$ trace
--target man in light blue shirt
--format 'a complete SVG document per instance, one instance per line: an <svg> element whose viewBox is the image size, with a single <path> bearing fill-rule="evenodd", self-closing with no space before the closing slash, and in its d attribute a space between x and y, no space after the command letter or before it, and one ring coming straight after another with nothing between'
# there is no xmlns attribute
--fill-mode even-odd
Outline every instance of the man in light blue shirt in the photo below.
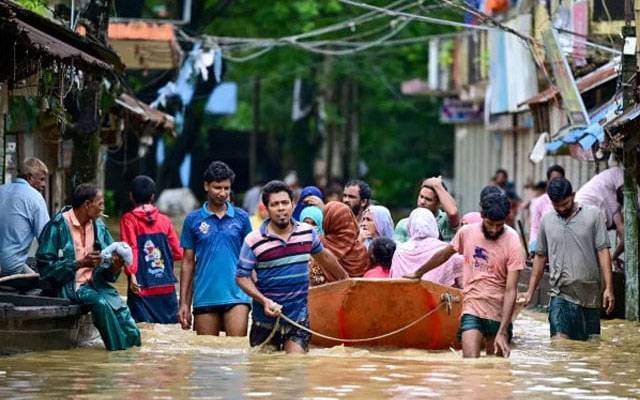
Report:
<svg viewBox="0 0 640 400"><path fill-rule="evenodd" d="M28 253L33 240L38 238L43 228L50 219L45 201L42 195L46 187L48 172L46 165L40 160L35 158L27 158L21 165L18 177L12 183L0 185L0 276L4 276L34 272L26 263Z"/></svg>

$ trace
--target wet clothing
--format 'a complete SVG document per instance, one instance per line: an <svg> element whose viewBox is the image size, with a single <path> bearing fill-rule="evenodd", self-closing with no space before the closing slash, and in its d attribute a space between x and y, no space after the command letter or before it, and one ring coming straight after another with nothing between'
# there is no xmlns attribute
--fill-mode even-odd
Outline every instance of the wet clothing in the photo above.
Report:
<svg viewBox="0 0 640 400"><path fill-rule="evenodd" d="M107 350L123 350L133 346L141 346L140 333L126 305L121 299L119 293L111 284L116 282L119 274L113 274L109 263L103 262L94 269L89 280L76 287L76 269L77 250L74 245L74 240L68 224L63 214L72 208L66 207L45 226L40 238L40 246L36 255L37 264L42 280L54 290L59 297L70 299L73 302L90 306L94 324L100 333ZM106 249L113 241L107 228L100 219L90 224L94 240L92 248Z"/></svg>
<svg viewBox="0 0 640 400"><path fill-rule="evenodd" d="M438 239L447 242L451 241L455 234L455 230L450 226L449 217L443 210L439 209L438 213L435 217L437 222L438 230L439 234ZM410 237L408 230L409 217L402 219L396 225L393 237L394 240L399 243L404 243L408 241Z"/></svg>
<svg viewBox="0 0 640 400"><path fill-rule="evenodd" d="M306 351L308 351L311 334L306 331L288 324L283 324L281 322L276 332L269 342L264 345L273 347L278 351L284 350L285 343L289 340L297 344ZM274 324L254 321L251 327L249 340L252 347L259 346L263 344L270 336L274 328ZM309 327L308 319L300 322L301 326Z"/></svg>
<svg viewBox="0 0 640 400"><path fill-rule="evenodd" d="M180 245L172 223L169 217L159 212L157 208L149 204L138 207L122 216L120 223L120 235L122 240L131 246L133 254L133 262L125 268L127 276L135 276L140 289L137 294L128 289L127 303L136 322L164 323L177 323L178 304L175 285L177 281L174 272L174 262L182 259L183 251Z"/></svg>
<svg viewBox="0 0 640 400"><path fill-rule="evenodd" d="M237 268L237 277L251 277L254 270L257 276L256 287L267 298L283 306L282 312L296 322L305 321L308 317L308 296L309 280L308 263L311 256L323 251L323 247L313 226L292 220L293 230L289 238L285 240L269 232L268 227L270 220L266 220L260 228L251 232L245 239L240 255ZM265 315L263 305L254 300L252 314L253 321L272 323L276 320Z"/></svg>
<svg viewBox="0 0 640 400"><path fill-rule="evenodd" d="M331 201L325 206L323 223L324 235L321 239L324 246L337 258L338 262L344 269L348 273L349 277L362 277L368 268L369 264L369 259L366 248L358 239L359 233L358 224L349 206L337 201ZM322 271L326 279L326 282L332 282L338 279L323 269Z"/></svg>
<svg viewBox="0 0 640 400"><path fill-rule="evenodd" d="M518 234L511 228L505 225L504 232L497 238L492 240L485 238L482 228L482 223L478 223L464 226L458 231L451 244L456 251L464 256L463 279L463 300L462 313L490 320L501 321L508 272L523 270L525 262L525 255Z"/></svg>
<svg viewBox="0 0 640 400"><path fill-rule="evenodd" d="M600 309L602 302L601 277L597 251L609 248L610 244L607 232L604 213L598 208L576 204L578 208L573 216L568 219L561 218L556 212L547 213L542 221L537 242L537 254L548 257L549 261L551 292L551 296L558 296L583 307Z"/></svg>
<svg viewBox="0 0 640 400"><path fill-rule="evenodd" d="M193 308L233 304L251 304L250 298L238 286L235 280L238 258L245 236L252 231L248 215L244 210L233 206L229 201L227 205L227 211L221 219L209 210L206 201L201 208L190 213L184 221L181 239L181 244L184 249L194 249L196 262L193 286Z"/></svg>
<svg viewBox="0 0 640 400"><path fill-rule="evenodd" d="M243 303L236 304L230 304L213 306L209 306L197 307L193 309L193 315L209 314L210 313L223 315L234 307L238 305L249 306Z"/></svg>
<svg viewBox="0 0 640 400"><path fill-rule="evenodd" d="M460 326L457 335L459 341L462 340L462 333L471 330L476 330L481 332L483 337L495 337L499 330L501 322L489 319L482 318L469 314L463 314L460 321ZM508 335L508 340L511 341L513 334L513 325L510 323L507 329Z"/></svg>
<svg viewBox="0 0 640 400"><path fill-rule="evenodd" d="M595 336L600 335L600 310L595 308L587 308L566 300L557 296L550 299L549 312L550 336L552 337L558 334L566 335L569 339L585 341Z"/></svg>
<svg viewBox="0 0 640 400"><path fill-rule="evenodd" d="M49 220L49 216L45 201L41 194L24 179L18 178L11 183L0 186L0 236L0 276L11 275L25 272L27 256L33 240L38 238L44 227Z"/></svg>

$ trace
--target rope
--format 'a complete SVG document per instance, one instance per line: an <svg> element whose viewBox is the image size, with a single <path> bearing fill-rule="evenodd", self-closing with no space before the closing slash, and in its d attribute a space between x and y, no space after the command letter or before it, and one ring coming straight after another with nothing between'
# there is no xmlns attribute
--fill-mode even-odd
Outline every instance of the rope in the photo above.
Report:
<svg viewBox="0 0 640 400"><path fill-rule="evenodd" d="M295 327L321 338L332 341L346 343L362 343L386 338L395 335L412 327L424 320L444 306L446 306L448 313L450 314L452 310L452 302L459 301L455 297L448 293L444 293L441 297L441 303L436 307L412 322L396 330L377 336L366 338L348 339L350 338L338 338L322 334L304 326L294 321L284 314L280 314L277 318L271 333L265 341L257 347L261 348L266 344L271 341L279 328L281 319Z"/></svg>

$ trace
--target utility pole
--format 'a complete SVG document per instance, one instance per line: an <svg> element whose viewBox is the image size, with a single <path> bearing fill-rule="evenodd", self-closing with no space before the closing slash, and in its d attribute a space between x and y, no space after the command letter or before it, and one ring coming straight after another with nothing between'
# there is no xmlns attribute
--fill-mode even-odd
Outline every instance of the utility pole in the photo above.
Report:
<svg viewBox="0 0 640 400"><path fill-rule="evenodd" d="M627 320L640 320L639 288L640 284L638 262L638 229L637 206L637 186L636 175L638 163L638 135L628 128L625 133L623 149L624 181L623 193L624 197L623 213L624 219L625 265L625 316ZM640 60L637 56L638 50L637 39L638 19L636 16L636 24L635 30L631 24L634 2L637 16L640 0L625 0L625 25L622 31L625 43L622 59L623 108L625 112L635 105L634 93L637 79L634 78Z"/></svg>
<svg viewBox="0 0 640 400"><path fill-rule="evenodd" d="M253 115L253 128L249 138L249 185L252 186L257 183L257 138L261 123L260 112L260 103L261 81L257 75L254 79Z"/></svg>

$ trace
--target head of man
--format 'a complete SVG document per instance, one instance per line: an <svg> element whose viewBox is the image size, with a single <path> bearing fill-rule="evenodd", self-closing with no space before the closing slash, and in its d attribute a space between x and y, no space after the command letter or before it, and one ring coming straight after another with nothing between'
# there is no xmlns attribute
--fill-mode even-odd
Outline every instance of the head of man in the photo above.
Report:
<svg viewBox="0 0 640 400"><path fill-rule="evenodd" d="M555 164L557 165L553 165L547 169L546 174L547 180L548 182L555 178L561 177L565 178L565 172L564 168L559 165Z"/></svg>
<svg viewBox="0 0 640 400"><path fill-rule="evenodd" d="M155 196L156 187L153 179L145 175L140 175L135 177L132 181L130 191L130 198L136 206L153 203Z"/></svg>
<svg viewBox="0 0 640 400"><path fill-rule="evenodd" d="M481 202L481 206L482 228L485 238L489 240L496 240L504 233L504 229L505 222L509 214L511 206L509 199L505 194L500 193L498 194L491 194L484 197Z"/></svg>
<svg viewBox="0 0 640 400"><path fill-rule="evenodd" d="M504 169L499 169L495 172L493 180L496 185L502 188L504 188L508 182L508 174L506 170Z"/></svg>
<svg viewBox="0 0 640 400"><path fill-rule="evenodd" d="M48 168L42 161L36 158L28 158L24 160L20 166L19 177L26 180L33 188L42 193L44 193L46 188L48 173Z"/></svg>
<svg viewBox="0 0 640 400"><path fill-rule="evenodd" d="M104 211L104 198L102 193L94 184L85 183L77 186L72 193L71 205L75 213L79 220L83 220L92 221L97 219Z"/></svg>
<svg viewBox="0 0 640 400"><path fill-rule="evenodd" d="M559 177L551 180L548 184L547 189L547 193L552 203L554 209L560 217L565 219L570 217L574 210L574 195L572 186L569 180L563 177Z"/></svg>
<svg viewBox="0 0 640 400"><path fill-rule="evenodd" d="M503 190L496 186L490 185L488 185L483 188L480 193L480 204L482 204L483 199L488 196L490 195L497 194L502 194Z"/></svg>
<svg viewBox="0 0 640 400"><path fill-rule="evenodd" d="M293 192L285 182L275 180L266 184L262 190L262 203L266 206L269 219L277 228L283 230L287 228L291 222L293 210Z"/></svg>
<svg viewBox="0 0 640 400"><path fill-rule="evenodd" d="M350 180L345 186L342 199L343 203L349 206L356 217L359 217L362 211L366 209L369 205L371 197L371 190L368 184L361 180Z"/></svg>
<svg viewBox="0 0 640 400"><path fill-rule="evenodd" d="M233 183L235 178L235 174L231 168L225 163L221 161L213 161L204 172L204 189L207 194L207 200L209 204L215 207L222 207L230 199L231 191L231 186Z"/></svg>
<svg viewBox="0 0 640 400"><path fill-rule="evenodd" d="M429 209L434 215L438 215L440 204L439 199L436 192L431 186L423 184L418 195L417 204L418 207L425 208Z"/></svg>

